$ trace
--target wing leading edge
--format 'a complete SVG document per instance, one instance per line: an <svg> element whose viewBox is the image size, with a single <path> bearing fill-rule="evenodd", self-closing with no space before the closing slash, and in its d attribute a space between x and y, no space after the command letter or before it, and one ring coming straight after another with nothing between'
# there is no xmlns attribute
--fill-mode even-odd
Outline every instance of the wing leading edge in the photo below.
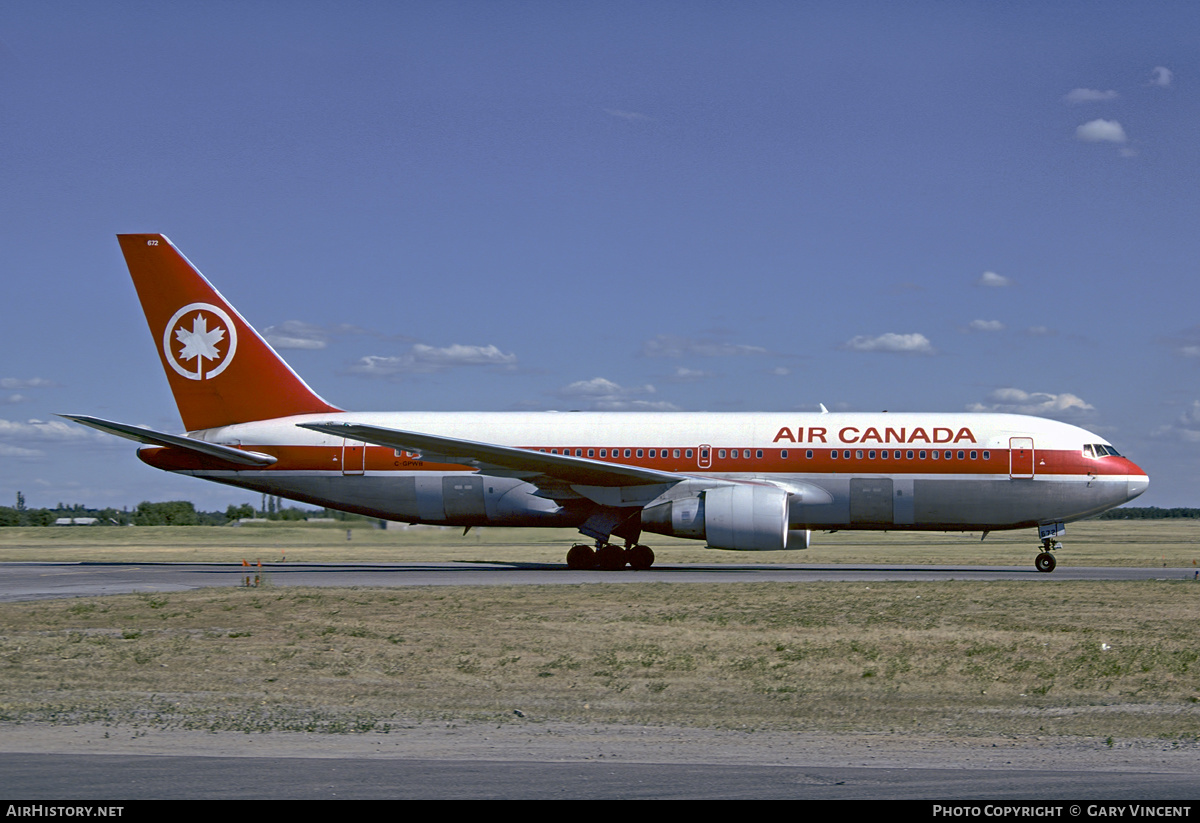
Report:
<svg viewBox="0 0 1200 823"><path fill-rule="evenodd" d="M532 478L540 476L574 486L597 487L616 487L673 485L686 479L678 474L622 464L613 464L586 458L563 455L363 424L330 422L296 424L302 428L391 448L417 452L429 460L470 466L486 474Z"/></svg>

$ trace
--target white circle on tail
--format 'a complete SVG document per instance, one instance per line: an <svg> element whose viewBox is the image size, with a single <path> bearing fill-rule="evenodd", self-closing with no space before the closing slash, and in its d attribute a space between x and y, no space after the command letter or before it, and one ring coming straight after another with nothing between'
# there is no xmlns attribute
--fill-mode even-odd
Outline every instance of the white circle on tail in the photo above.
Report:
<svg viewBox="0 0 1200 823"><path fill-rule="evenodd" d="M224 371L234 357L237 341L236 328L229 315L222 309L207 303L192 303L178 310L166 325L163 341L163 350L167 361L177 373L191 380L211 379Z"/></svg>

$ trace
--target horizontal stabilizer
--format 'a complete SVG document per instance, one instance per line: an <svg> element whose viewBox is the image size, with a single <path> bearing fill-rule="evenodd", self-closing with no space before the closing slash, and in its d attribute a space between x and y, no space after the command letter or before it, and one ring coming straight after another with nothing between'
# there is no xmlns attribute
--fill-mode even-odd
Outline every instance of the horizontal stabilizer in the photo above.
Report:
<svg viewBox="0 0 1200 823"><path fill-rule="evenodd" d="M141 427L109 421L98 418L82 415L60 414L59 416L99 430L145 444L158 446L184 449L207 456L243 465L263 467L273 464L278 460L273 456L257 452L245 451L234 447L197 440L184 436L163 433Z"/></svg>

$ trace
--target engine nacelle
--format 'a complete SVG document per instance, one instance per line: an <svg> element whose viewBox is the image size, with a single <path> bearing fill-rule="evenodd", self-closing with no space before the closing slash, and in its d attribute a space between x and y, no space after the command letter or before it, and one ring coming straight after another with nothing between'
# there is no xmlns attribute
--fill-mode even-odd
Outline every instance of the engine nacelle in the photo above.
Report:
<svg viewBox="0 0 1200 823"><path fill-rule="evenodd" d="M788 543L788 492L772 485L726 485L707 489L697 496L673 499L644 509L641 516L642 527L648 531L686 538L705 539L710 548L745 551L774 551L787 549Z"/></svg>

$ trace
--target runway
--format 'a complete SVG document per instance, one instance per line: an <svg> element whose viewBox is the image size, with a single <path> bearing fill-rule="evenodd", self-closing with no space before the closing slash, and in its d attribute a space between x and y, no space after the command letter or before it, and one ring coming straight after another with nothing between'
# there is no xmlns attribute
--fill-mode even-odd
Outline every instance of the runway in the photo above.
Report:
<svg viewBox="0 0 1200 823"><path fill-rule="evenodd" d="M92 801L171 799L702 799L807 799L978 800L1020 802L1077 801L1081 799L1176 801L1169 805L1189 809L1195 794L1195 775L1175 773L1099 773L1089 770L938 768L879 768L814 765L781 765L499 761L344 758L235 757L0 754L0 790L10 801L86 799Z"/></svg>
<svg viewBox="0 0 1200 823"><path fill-rule="evenodd" d="M968 800L1170 800L1194 798L1200 747L1174 746L1120 752L1093 741L985 741L949 743L934 748L908 735L809 735L760 731L735 740L726 732L658 727L605 729L543 722L529 725L449 724L399 730L387 735L258 735L36 724L5 725L0 737L0 793L12 799L293 798L608 798L864 798ZM1060 567L1049 575L1024 567L865 565L668 564L643 572L576 572L558 564L455 563L318 564L138 563L23 562L0 564L0 601L18 601L253 585L366 587L768 582L813 583L824 581L1023 581L1036 586L1064 580L1192 580L1191 568Z"/></svg>
<svg viewBox="0 0 1200 823"><path fill-rule="evenodd" d="M223 563L173 563L10 562L0 564L0 602L150 592L180 591L208 587L259 585L282 586L357 586L380 587L468 585L574 585L585 584L777 582L855 581L1020 580L1033 584L1065 580L1169 580L1192 579L1196 573L1189 568L1061 567L1048 574L1026 567L880 565L847 565L669 564L642 571L571 571L564 564L428 562L373 564L337 563L281 563L257 566Z"/></svg>

